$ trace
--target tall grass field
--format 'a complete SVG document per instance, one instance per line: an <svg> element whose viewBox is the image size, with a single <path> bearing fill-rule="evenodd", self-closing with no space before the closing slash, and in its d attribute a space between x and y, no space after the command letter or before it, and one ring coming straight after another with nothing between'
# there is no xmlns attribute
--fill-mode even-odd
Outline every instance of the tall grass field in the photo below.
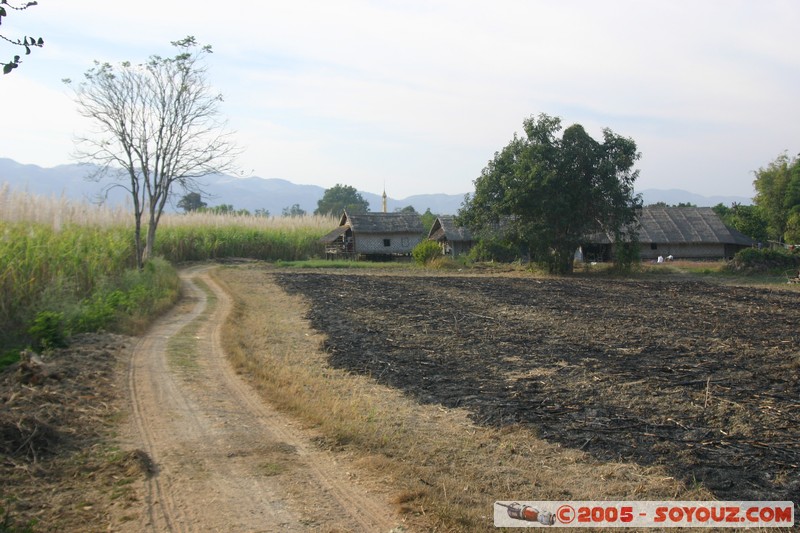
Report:
<svg viewBox="0 0 800 533"><path fill-rule="evenodd" d="M16 351L27 346L42 349L65 343L71 334L102 329L133 332L142 330L152 317L171 304L178 296L179 284L175 265L180 262L238 257L275 261L293 261L318 257L324 252L318 240L338 222L330 217L263 217L204 214L164 214L157 232L154 260L141 272L135 269L133 212L122 208L111 208L54 197L44 197L11 190L5 185L0 190L0 358L0 366L14 360Z"/></svg>

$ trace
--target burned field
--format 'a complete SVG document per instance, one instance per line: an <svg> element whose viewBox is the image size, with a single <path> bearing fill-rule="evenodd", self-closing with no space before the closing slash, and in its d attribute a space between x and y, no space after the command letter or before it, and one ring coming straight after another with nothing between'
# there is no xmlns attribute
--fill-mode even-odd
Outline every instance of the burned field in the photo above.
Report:
<svg viewBox="0 0 800 533"><path fill-rule="evenodd" d="M304 295L312 305L309 318L316 329L325 333L331 365L369 375L422 401L469 409L476 423L497 426L521 424L536 429L542 438L585 451L601 459L663 465L676 477L690 483L701 482L723 500L800 500L800 296L797 292L724 286L692 281L553 280L501 277L356 275L312 273L275 273L275 278L286 291Z"/></svg>

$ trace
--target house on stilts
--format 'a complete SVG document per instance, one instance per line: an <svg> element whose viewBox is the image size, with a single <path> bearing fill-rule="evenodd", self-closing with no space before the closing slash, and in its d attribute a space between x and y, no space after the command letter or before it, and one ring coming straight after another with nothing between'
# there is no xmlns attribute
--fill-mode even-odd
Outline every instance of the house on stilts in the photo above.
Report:
<svg viewBox="0 0 800 533"><path fill-rule="evenodd" d="M425 235L420 216L415 213L367 213L350 215L346 211L342 214L338 227L320 239L325 246L326 259L362 259L385 260L397 257L410 256L413 248L422 241Z"/></svg>

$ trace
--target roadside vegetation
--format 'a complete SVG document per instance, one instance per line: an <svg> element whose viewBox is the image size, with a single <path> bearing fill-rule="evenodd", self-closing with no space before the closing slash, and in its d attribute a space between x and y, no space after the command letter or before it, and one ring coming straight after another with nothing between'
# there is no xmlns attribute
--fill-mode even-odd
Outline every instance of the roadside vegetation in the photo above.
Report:
<svg viewBox="0 0 800 533"><path fill-rule="evenodd" d="M102 330L138 334L179 297L179 284L175 265L186 262L241 257L272 261L292 261L308 259L320 255L318 239L335 223L330 218L315 216L278 218L197 213L163 216L156 246L156 256L140 270L136 268L135 250L130 218L124 210L10 191L7 187L0 189L0 368L16 361L20 349L31 347L39 351L64 346L73 334Z"/></svg>

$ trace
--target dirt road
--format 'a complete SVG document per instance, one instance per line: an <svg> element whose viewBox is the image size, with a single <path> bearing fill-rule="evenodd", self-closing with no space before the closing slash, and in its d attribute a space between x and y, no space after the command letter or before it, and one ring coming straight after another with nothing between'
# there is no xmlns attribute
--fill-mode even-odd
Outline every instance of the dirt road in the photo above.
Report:
<svg viewBox="0 0 800 533"><path fill-rule="evenodd" d="M261 531L402 531L386 503L355 483L329 453L315 448L302 428L271 408L229 366L220 347L221 326L233 302L208 274L210 266L188 269L182 273L184 300L139 342L132 354L128 375L128 384L132 405L130 444L148 454L153 466L145 487L145 505L140 519L127 523L129 531L224 531L228 532Z"/></svg>

